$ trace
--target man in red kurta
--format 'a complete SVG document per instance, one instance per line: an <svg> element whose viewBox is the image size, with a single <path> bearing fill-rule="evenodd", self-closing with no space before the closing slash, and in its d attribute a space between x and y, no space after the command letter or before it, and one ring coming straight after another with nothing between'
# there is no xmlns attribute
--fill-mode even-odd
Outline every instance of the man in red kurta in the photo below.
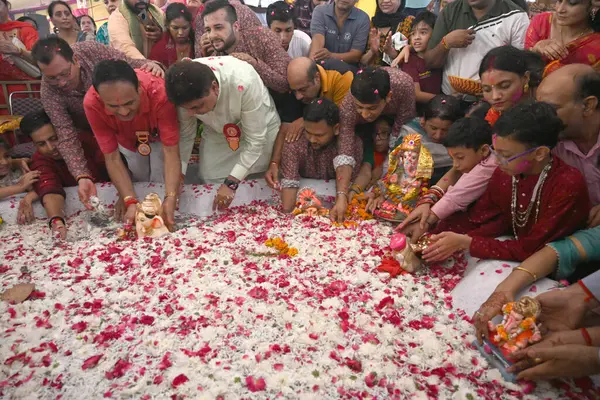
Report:
<svg viewBox="0 0 600 400"><path fill-rule="evenodd" d="M67 165L58 150L58 137L48 115L43 110L33 112L26 115L21 122L20 128L23 133L29 135L36 148L30 168L40 172L39 180L33 184L34 191L26 195L19 206L19 222L30 222L33 218L31 202L39 198L46 211L49 221L50 228L64 238L66 234L66 226L64 218L65 187L77 186L77 182L74 176L70 173ZM80 138L89 170L102 182L109 180L105 166L104 158L96 142L92 136L86 133L81 133Z"/></svg>
<svg viewBox="0 0 600 400"><path fill-rule="evenodd" d="M167 98L164 80L141 70L135 70L123 60L104 60L97 64L94 70L93 87L89 89L84 99L84 109L95 137L106 159L106 164L111 180L117 189L126 206L125 222L133 223L137 202L130 173L135 181L165 182L165 200L162 205L166 224L171 227L174 223L174 213L178 195L182 168L179 150L179 128L178 117L175 107ZM121 153L127 161L127 166L122 162Z"/></svg>
<svg viewBox="0 0 600 400"><path fill-rule="evenodd" d="M554 109L546 103L536 103L528 105L520 105L503 114L494 126L494 147L499 166L492 176L485 193L469 210L451 216L438 225L432 238L433 243L423 254L427 261L440 261L449 257L456 251L468 249L473 257L479 258L523 261L549 242L566 236L585 226L590 208L590 203L586 183L582 173L551 154L551 150L556 144L563 126ZM516 238L502 241L495 237L511 234Z"/></svg>

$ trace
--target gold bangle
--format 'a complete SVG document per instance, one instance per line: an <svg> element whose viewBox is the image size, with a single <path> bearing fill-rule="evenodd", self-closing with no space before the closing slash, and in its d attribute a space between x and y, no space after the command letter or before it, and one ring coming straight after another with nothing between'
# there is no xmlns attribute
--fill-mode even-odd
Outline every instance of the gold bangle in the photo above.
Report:
<svg viewBox="0 0 600 400"><path fill-rule="evenodd" d="M536 282L537 280L537 275L528 270L522 267L516 267L512 270L514 271L516 270L525 272L529 274L533 278L533 282Z"/></svg>
<svg viewBox="0 0 600 400"><path fill-rule="evenodd" d="M177 193L175 192L167 192L164 197L165 199L169 197L175 197L175 198L177 197Z"/></svg>
<svg viewBox="0 0 600 400"><path fill-rule="evenodd" d="M123 199L123 200L125 203L129 200L135 199L134 198L134 196L125 196Z"/></svg>

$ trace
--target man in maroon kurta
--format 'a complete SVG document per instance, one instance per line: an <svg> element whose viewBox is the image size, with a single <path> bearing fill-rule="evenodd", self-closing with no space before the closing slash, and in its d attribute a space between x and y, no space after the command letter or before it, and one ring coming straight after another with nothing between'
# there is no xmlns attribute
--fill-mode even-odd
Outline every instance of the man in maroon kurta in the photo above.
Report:
<svg viewBox="0 0 600 400"><path fill-rule="evenodd" d="M35 191L27 195L30 204L35 198L39 198L46 211L51 229L60 234L63 239L66 234L66 228L64 217L65 187L78 186L75 178L69 171L67 164L58 151L58 137L48 115L43 111L37 111L26 115L21 122L20 127L22 132L30 136L36 148L36 152L33 154L30 168L40 172L39 180L33 186ZM79 137L86 161L86 167L99 181L104 182L108 180L108 176L104 162L104 158L93 136L83 132Z"/></svg>
<svg viewBox="0 0 600 400"><path fill-rule="evenodd" d="M560 158L551 155L551 150L557 143L559 133L563 126L552 106L544 103L535 103L530 105L520 105L503 114L494 126L494 144L496 156L500 164L490 180L485 193L469 210L451 216L438 225L432 238L434 242L424 253L424 258L429 261L442 261L458 250L469 250L472 257L478 258L523 261L551 241L564 237L584 227L590 210L590 203L586 182L581 172L563 162ZM512 234L516 238L502 241L495 237ZM536 197L536 186L541 188Z"/></svg>
<svg viewBox="0 0 600 400"><path fill-rule="evenodd" d="M80 198L86 199L97 193L93 181L97 179L86 166L86 159L80 141L80 133L88 132L89 137L93 138L90 128L83 109L83 99L88 90L92 85L92 73L94 68L101 60L114 59L125 60L133 67L148 71L154 75L165 76L161 66L154 61L145 59L135 60L126 57L122 52L97 42L91 41L76 43L72 46L62 39L54 36L38 41L31 52L42 72L41 99L45 110L50 117L59 139L58 148L68 167L71 174L76 177L79 185Z"/></svg>

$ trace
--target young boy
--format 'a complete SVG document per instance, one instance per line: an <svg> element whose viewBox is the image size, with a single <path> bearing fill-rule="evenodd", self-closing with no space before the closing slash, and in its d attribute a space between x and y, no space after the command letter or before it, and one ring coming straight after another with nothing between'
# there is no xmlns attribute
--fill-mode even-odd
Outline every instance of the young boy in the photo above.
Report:
<svg viewBox="0 0 600 400"><path fill-rule="evenodd" d="M389 150L389 140L393 124L393 119L386 116L380 116L374 123L366 124L357 127L357 135L363 139L363 161L358 175L350 187L349 194L349 202L356 195L361 193L367 190L380 179L383 174L383 169Z"/></svg>
<svg viewBox="0 0 600 400"><path fill-rule="evenodd" d="M300 30L296 30L293 13L288 4L283 1L278 1L268 5L266 16L268 27L272 31L280 38L281 45L288 53L291 58L304 57L308 56L311 43L311 39L309 35Z"/></svg>
<svg viewBox="0 0 600 400"><path fill-rule="evenodd" d="M421 110L422 105L426 103L436 95L441 93L442 69L429 69L426 65L423 56L428 47L428 43L432 35L436 20L436 15L428 11L423 11L417 15L413 22L410 41L410 54L409 61L401 66L402 70L412 77L415 85L416 98L418 115L422 115ZM393 67L398 65L399 59L405 57L401 54L394 60Z"/></svg>
<svg viewBox="0 0 600 400"><path fill-rule="evenodd" d="M552 155L552 148L556 146L559 134L564 128L553 107L545 103L520 104L502 114L494 126L493 150L499 166L494 172L481 198L466 211L457 213L447 218L436 227L435 233L442 232L431 237L432 243L424 252L423 258L431 263L444 260L457 251L468 250L473 258L522 261L540 249L547 243L566 236L577 230L585 227L590 208L590 203L585 180L580 172ZM514 235L514 239L502 241L495 238L504 235ZM453 151L453 158L458 159L458 154ZM461 164L455 162L455 168L461 168Z"/></svg>
<svg viewBox="0 0 600 400"><path fill-rule="evenodd" d="M21 122L20 127L22 133L29 135L37 149L32 158L32 168L38 171L40 178L33 185L35 192L27 196L26 203L19 206L19 222L30 222L33 218L31 203L39 197L49 219L48 223L53 232L57 233L63 240L66 236L66 226L64 215L65 192L63 187L77 186L77 181L69 172L66 164L57 149L58 138L47 114L43 110L27 114ZM89 134L79 134L80 138L89 169L97 180L106 182L108 177L105 169L103 156L94 137Z"/></svg>
<svg viewBox="0 0 600 400"><path fill-rule="evenodd" d="M0 200L10 196L26 192L31 190L33 183L39 179L39 172L35 171L30 171L27 165L27 159L12 159L9 154L9 148L6 142L0 139Z"/></svg>

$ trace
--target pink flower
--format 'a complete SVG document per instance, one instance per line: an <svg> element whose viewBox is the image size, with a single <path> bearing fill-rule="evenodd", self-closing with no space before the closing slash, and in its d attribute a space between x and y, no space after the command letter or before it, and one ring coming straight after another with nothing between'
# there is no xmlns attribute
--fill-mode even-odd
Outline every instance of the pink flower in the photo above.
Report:
<svg viewBox="0 0 600 400"><path fill-rule="evenodd" d="M362 363L359 361L354 359L346 358L344 360L344 364L349 367L352 371L357 372L361 372L362 370Z"/></svg>
<svg viewBox="0 0 600 400"><path fill-rule="evenodd" d="M85 360L82 366L82 370L86 370L94 367L98 364L99 360L103 357L103 354L99 354L91 357Z"/></svg>
<svg viewBox="0 0 600 400"><path fill-rule="evenodd" d="M252 392L255 392L262 391L266 390L266 383L263 377L256 379L252 376L248 376L245 380L247 388Z"/></svg>
<svg viewBox="0 0 600 400"><path fill-rule="evenodd" d="M164 377L162 375L158 375L160 376L156 376L153 380L153 383L156 385L158 385L162 383L164 379Z"/></svg>
<svg viewBox="0 0 600 400"><path fill-rule="evenodd" d="M529 292L536 293L537 291L537 287L538 286L534 285L530 287Z"/></svg>
<svg viewBox="0 0 600 400"><path fill-rule="evenodd" d="M71 328L77 333L80 333L84 331L87 327L87 323L84 321L80 321L80 322L73 324Z"/></svg>
<svg viewBox="0 0 600 400"><path fill-rule="evenodd" d="M122 359L119 359L113 367L113 369L105 373L105 377L110 380L124 376L125 373L132 367L132 363L129 362Z"/></svg>
<svg viewBox="0 0 600 400"><path fill-rule="evenodd" d="M140 323L146 325L152 325L155 319L153 316L143 315L140 319Z"/></svg>
<svg viewBox="0 0 600 400"><path fill-rule="evenodd" d="M172 366L172 362L169 359L171 352L167 352L163 357L158 367L160 371L162 371Z"/></svg>
<svg viewBox="0 0 600 400"><path fill-rule="evenodd" d="M365 376L365 384L370 388L374 387L378 382L377 379L377 374L374 372L372 372Z"/></svg>
<svg viewBox="0 0 600 400"><path fill-rule="evenodd" d="M172 382L172 386L175 388L189 381L188 377L182 373L174 378Z"/></svg>
<svg viewBox="0 0 600 400"><path fill-rule="evenodd" d="M244 86L240 85L238 87L238 91L242 92L244 90Z"/></svg>
<svg viewBox="0 0 600 400"><path fill-rule="evenodd" d="M256 286L248 292L248 295L255 299L258 299L267 300L268 296L268 291L262 287Z"/></svg>

